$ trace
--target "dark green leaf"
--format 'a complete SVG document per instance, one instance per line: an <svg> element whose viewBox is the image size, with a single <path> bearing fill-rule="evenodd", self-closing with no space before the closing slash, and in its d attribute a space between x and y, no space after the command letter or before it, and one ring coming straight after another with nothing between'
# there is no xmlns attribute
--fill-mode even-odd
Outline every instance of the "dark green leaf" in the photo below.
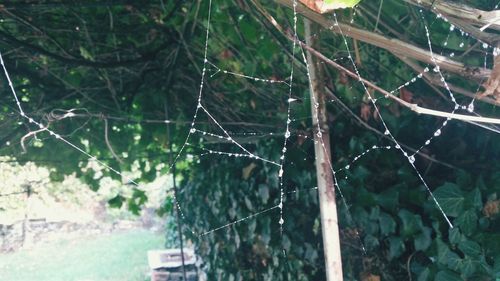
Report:
<svg viewBox="0 0 500 281"><path fill-rule="evenodd" d="M396 229L396 223L392 217L388 214L384 212L381 212L379 219L380 229L382 235L385 236L389 235L394 233Z"/></svg>
<svg viewBox="0 0 500 281"><path fill-rule="evenodd" d="M109 203L110 207L116 208L120 208L125 200L125 198L124 197L120 195L116 195L115 197L109 200L108 201L108 205Z"/></svg>
<svg viewBox="0 0 500 281"><path fill-rule="evenodd" d="M412 213L405 209L402 209L398 214L398 215L402 222L402 226L400 230L401 235L406 238L409 237L418 232L422 229L423 225L422 224L421 217L418 215Z"/></svg>
<svg viewBox="0 0 500 281"><path fill-rule="evenodd" d="M464 234L469 235L470 235L476 230L477 226L478 218L475 211L472 209L461 213L456 220L456 226L457 226L461 229Z"/></svg>
<svg viewBox="0 0 500 281"><path fill-rule="evenodd" d="M405 246L402 239L399 237L394 236L389 238L389 259L392 260L392 259L400 257L403 252L404 252L405 248Z"/></svg>
<svg viewBox="0 0 500 281"><path fill-rule="evenodd" d="M423 227L422 232L415 237L414 244L415 250L420 251L424 251L430 246L432 241L431 236L431 229L427 227Z"/></svg>
<svg viewBox="0 0 500 281"><path fill-rule="evenodd" d="M478 257L481 253L481 248L479 244L473 241L469 240L464 240L466 241L463 241L458 244L458 248L465 254L469 256L476 257Z"/></svg>
<svg viewBox="0 0 500 281"><path fill-rule="evenodd" d="M434 195L436 199L441 206L443 210L447 216L458 217L463 211L465 198L462 192L458 186L452 183L446 183L434 191Z"/></svg>
<svg viewBox="0 0 500 281"><path fill-rule="evenodd" d="M446 270L445 270L437 273L435 278L434 281L465 281L459 275L453 272Z"/></svg>

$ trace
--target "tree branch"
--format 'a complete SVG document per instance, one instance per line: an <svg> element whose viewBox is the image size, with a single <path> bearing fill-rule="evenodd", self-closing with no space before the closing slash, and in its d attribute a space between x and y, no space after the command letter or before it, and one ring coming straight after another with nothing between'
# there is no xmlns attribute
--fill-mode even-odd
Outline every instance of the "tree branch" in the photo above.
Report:
<svg viewBox="0 0 500 281"><path fill-rule="evenodd" d="M433 10L437 14L441 14L447 18L453 18L470 23L470 24L482 27L488 26L489 28L500 31L500 10L490 11L485 11L474 8L455 2L443 0L439 1L431 0L403 0L406 2L416 6L422 7L429 10Z"/></svg>
<svg viewBox="0 0 500 281"><path fill-rule="evenodd" d="M18 39L11 35L3 31L0 31L0 40L2 40L17 47L23 47L47 56L66 64L82 66L94 67L99 68L112 68L128 66L133 65L139 63L143 63L154 59L159 52L171 45L171 42L165 42L158 47L152 51L142 54L137 58L129 60L117 61L92 61L84 59L78 59L68 58L51 52L45 49L40 47Z"/></svg>
<svg viewBox="0 0 500 281"><path fill-rule="evenodd" d="M340 34L341 29L345 35L357 40L382 48L392 53L406 56L428 64L435 64L428 50L426 50L400 40L386 37L381 35L354 27L350 25L341 23L337 26L334 26L333 22L324 16L313 11L301 4L297 4L297 12L317 23L323 27L333 32ZM469 67L460 62L454 61L447 57L436 54L434 54L435 62L439 65L442 70L458 74L464 77L479 81L490 76L492 70L478 67ZM293 0L274 0L280 4L289 7L293 6Z"/></svg>

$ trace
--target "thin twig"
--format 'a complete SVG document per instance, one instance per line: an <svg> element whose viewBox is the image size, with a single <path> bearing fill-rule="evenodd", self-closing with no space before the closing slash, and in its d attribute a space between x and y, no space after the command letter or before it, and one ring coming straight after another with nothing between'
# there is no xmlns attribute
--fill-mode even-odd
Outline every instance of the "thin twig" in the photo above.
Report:
<svg viewBox="0 0 500 281"><path fill-rule="evenodd" d="M108 133L108 120L105 116L104 119L104 132L105 142L108 148L113 156L119 163L123 165L124 163L122 159L117 155L113 149L109 140Z"/></svg>
<svg viewBox="0 0 500 281"><path fill-rule="evenodd" d="M338 64L321 53L299 40L298 39L298 44L299 44L326 63L341 71L345 72L347 75L364 83L369 87L375 90L384 95L384 96L393 100L405 107L417 113L422 114L441 117L458 120L467 121L495 124L500 124L500 119L496 118L483 117L466 115L461 114L457 114L435 110L422 107L416 104L409 103L390 93L384 89L365 79L359 76L348 69ZM288 38L292 40L294 38Z"/></svg>

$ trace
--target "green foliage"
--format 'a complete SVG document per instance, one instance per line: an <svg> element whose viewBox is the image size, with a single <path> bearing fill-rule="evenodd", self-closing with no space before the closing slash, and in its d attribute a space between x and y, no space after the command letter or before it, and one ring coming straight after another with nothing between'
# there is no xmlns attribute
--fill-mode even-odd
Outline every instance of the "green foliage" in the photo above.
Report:
<svg viewBox="0 0 500 281"><path fill-rule="evenodd" d="M185 216L186 235L194 242L205 263L210 280L323 280L324 272L318 202L316 194L309 91L305 67L296 66L292 94L299 100L291 105L293 135L287 148L284 186L286 193L283 233L278 224L278 209L267 210L280 202L277 167L253 159L229 157L211 154L202 156L204 149L241 153L234 145L197 133L191 134L188 145L184 146L197 103L205 46L208 1L143 1L121 5L98 2L75 5L60 3L41 3L8 10L0 27L0 47L25 111L85 151L119 171L133 171L136 182L147 182L168 171L170 161L184 148L176 163L183 177L179 201ZM492 280L500 277L500 233L499 213L494 211L500 190L500 143L497 135L465 123L452 122L422 152L440 161L432 161L417 155L415 164L454 227L449 227L427 189L404 158L395 150L375 150L351 164L351 159L375 145L393 145L389 141L367 129L367 125L384 132L360 84L331 69L326 69L327 86L356 116L367 105L370 111L362 126L336 102L328 102L328 116L331 132L333 165L335 169L352 164L350 168L337 174L344 198L338 198L344 265L347 280L358 280L363 272L378 275L384 280L406 280L410 274L413 280ZM267 23L250 1L213 1L208 60L215 65L207 66L202 103L204 108L248 149L264 158L278 161L282 149L284 126L287 121L287 85L282 83L271 84L223 74L214 67L266 79L286 80L290 74L290 42ZM19 141L27 132L39 129L19 118L14 100L8 93L7 83L3 80L0 120L7 130L0 130L1 154L14 156L22 163L30 161L47 165L52 180L62 180L64 175L73 173L97 190L108 176L123 180L121 176L104 169L95 169L95 161L43 131L26 140L27 153L23 153ZM357 57L360 61L359 70L363 77L386 89L394 89L417 75L391 53L360 42ZM417 149L440 125L443 120L417 115L385 99L378 99L377 104L386 123L397 140ZM391 37L398 36L422 48L428 48L423 25L417 10L403 1L388 0L383 3L378 31ZM425 12L436 54L464 51L460 44L464 37L449 32L450 25ZM450 103L437 98L430 86L419 79L404 88L413 94L413 102L435 109L450 110ZM321 52L350 68L344 41L326 30L318 34L322 39ZM110 206L125 206L137 214L148 199L143 190L131 188L109 200ZM259 1L288 32L293 20L290 10L277 5L274 1ZM375 23L364 15L377 14L380 1L362 1L362 14L355 17L355 24L372 31ZM196 129L223 134L210 118L199 109ZM463 62L474 67L483 65L482 50L471 49L471 55L462 57ZM447 79L466 89L475 90L478 85L445 72ZM496 108L478 104L483 115L494 115ZM177 203L167 198L161 212L170 212ZM244 220L199 237L190 232L204 233L240 219ZM342 11L338 16L344 23L351 20L351 11ZM108 124L109 142L104 139L105 117ZM265 137L240 137L249 131ZM60 119L71 108L76 116ZM469 1L485 9L491 7L479 1ZM163 119L171 119L169 135ZM303 38L302 24L299 19L299 37ZM361 241L368 252L362 253ZM465 104L468 99L456 97ZM438 45L447 39L447 46ZM120 159L111 153L111 146Z"/></svg>

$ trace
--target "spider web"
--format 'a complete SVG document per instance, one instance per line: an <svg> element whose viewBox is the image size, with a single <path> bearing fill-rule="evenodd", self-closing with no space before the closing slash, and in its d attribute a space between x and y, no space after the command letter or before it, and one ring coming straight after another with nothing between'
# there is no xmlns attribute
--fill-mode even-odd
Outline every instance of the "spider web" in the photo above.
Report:
<svg viewBox="0 0 500 281"><path fill-rule="evenodd" d="M188 124L187 136L168 168L169 172L184 154L187 147L197 148L201 150L199 157L217 156L222 157L242 157L259 161L277 169L279 194L275 204L238 219L226 222L217 227L200 231L193 226L188 226L189 231L201 239L215 232L252 219L257 219L261 216L273 211L280 211L275 220L283 234L283 225L286 220L286 199L287 195L305 191L316 191L319 187L302 188L287 192L283 183L286 176L285 163L287 159L287 146L292 135L303 137L307 140L317 142L319 141L325 152L329 151L322 141L318 110L319 104L311 94L311 102L316 110L311 113L317 127L313 129L317 132L314 137L293 132L290 125L294 122L292 106L297 100L294 96L294 76L296 72L293 60L290 61L290 73L287 79L281 80L242 73L221 67L209 59L209 43L211 38L212 10L212 0L208 0L208 6L202 68L196 107L191 120ZM380 121L384 137L390 141L390 145L374 144L369 148L349 159L348 164L337 168L328 154L328 166L334 178L334 186L346 211L350 223L355 224L349 210L349 203L344 195L339 179L339 174L344 173L343 181L348 181L348 171L362 158L375 151L396 150L405 158L419 180L423 185L449 227L454 228L452 224L423 175L416 166L416 155L442 134L449 122L459 115L458 111L464 111L477 117L481 117L475 110L476 95L468 103L460 104L441 69L433 47L427 16L422 9L418 9L419 14L424 27L428 53L432 64L425 67L420 73L379 97L370 91L370 87L363 78L356 63L345 32L339 24L338 15L333 13L331 19L331 29L338 29L347 53L347 57L331 59L334 62L345 61L352 67L357 78L357 83L363 90ZM233 133L224 126L204 104L204 95L207 91L206 86L209 79L219 75L223 75L237 79L246 79L265 85L285 85L288 89L282 93L286 98L287 104L284 131L263 133L252 132L246 133ZM445 90L452 108L443 121L425 141L416 149L411 151L398 141L383 117L381 101L393 97L402 89L424 78L429 71L437 74ZM86 151L83 147L77 145L27 114L24 110L0 52L0 62L17 106L17 114L38 129L27 134L31 136L44 131L54 138L62 142L110 171L119 175L135 186L140 187L139 183ZM234 137L238 134L248 136L269 136L283 138L279 159L271 159L264 155L260 155L247 148ZM310 65L306 55L306 49L297 32L298 17L297 8L298 2L293 0L292 36L291 55L300 58L306 67L306 75L311 83ZM190 142L194 135L209 136L229 143L241 151L237 153L217 150ZM464 47L466 41L475 40L470 34L451 24L446 40L440 44L446 47L452 32L458 32L462 37L460 48ZM489 56L496 56L499 52L497 48L479 41L484 51L484 60L483 67L486 68ZM80 114L89 115L85 110L63 110L54 111L56 118L62 119ZM202 114L218 129L213 131L206 131L196 127L202 123L199 119ZM175 207L184 221L188 222L183 210L182 202L174 196ZM465 120L496 133L500 132L498 127ZM142 120L141 122L169 124L172 120ZM366 252L360 233L356 232L356 236L362 248ZM437 14L435 20L449 21L442 15ZM444 55L456 57L454 52ZM354 22L355 12L350 23ZM337 104L337 99L330 102ZM480 88L480 82L476 94Z"/></svg>

